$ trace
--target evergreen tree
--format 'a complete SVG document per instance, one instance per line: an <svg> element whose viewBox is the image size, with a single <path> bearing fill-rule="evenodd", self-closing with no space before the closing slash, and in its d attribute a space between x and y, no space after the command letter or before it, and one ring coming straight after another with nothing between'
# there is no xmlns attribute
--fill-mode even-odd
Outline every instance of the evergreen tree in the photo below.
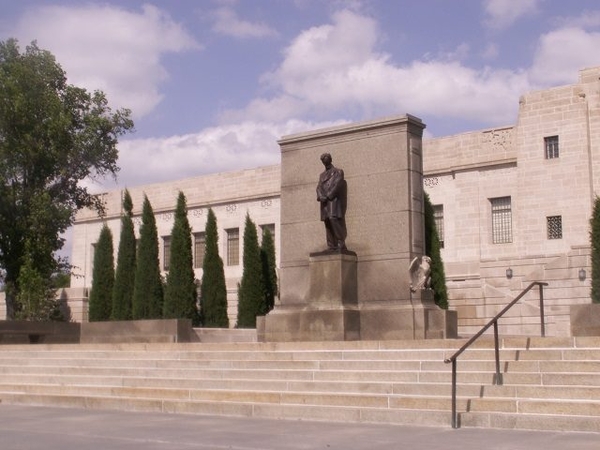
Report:
<svg viewBox="0 0 600 450"><path fill-rule="evenodd" d="M209 328L229 328L229 320L227 312L227 294L223 263L218 251L218 240L217 223L215 215L212 209L209 209L205 231L205 252L203 264L203 273L200 292L200 312L202 326Z"/></svg>
<svg viewBox="0 0 600 450"><path fill-rule="evenodd" d="M266 309L266 305L264 293L264 284L261 259L256 226L247 213L245 223L243 249L243 273L241 282L238 287L238 315L237 328L256 328L256 316L262 314Z"/></svg>
<svg viewBox="0 0 600 450"><path fill-rule="evenodd" d="M99 239L96 245L94 257L94 263L92 285L89 300L89 322L110 320L114 279L114 266L113 239L111 231L105 223L100 233Z"/></svg>
<svg viewBox="0 0 600 450"><path fill-rule="evenodd" d="M158 239L158 235L155 218L152 207L148 198L144 196L142 216L142 224L140 228L140 239L136 264L134 291L132 309L132 315L134 320L145 319L158 319L162 317L163 301L163 288L160 270Z"/></svg>
<svg viewBox="0 0 600 450"><path fill-rule="evenodd" d="M591 262L591 298L593 303L600 303L600 197L596 197L590 223Z"/></svg>
<svg viewBox="0 0 600 450"><path fill-rule="evenodd" d="M171 237L171 253L164 300L163 318L190 318L195 325L198 321L197 296L193 263L191 229L187 215L186 199L184 193L180 191L178 197Z"/></svg>
<svg viewBox="0 0 600 450"><path fill-rule="evenodd" d="M123 208L124 212L121 219L121 230L117 261L117 266L115 278L115 283L113 291L111 320L131 320L132 316L132 306L135 277L136 255L136 243L133 223L132 218L133 205L129 191L125 189L123 200Z"/></svg>
<svg viewBox="0 0 600 450"><path fill-rule="evenodd" d="M439 237L435 223L433 207L427 193L424 193L424 210L426 253L431 259L431 287L434 292L434 299L436 304L443 309L448 309L448 297L446 285L445 273L441 254Z"/></svg>
<svg viewBox="0 0 600 450"><path fill-rule="evenodd" d="M262 237L261 248L261 256L262 268L265 292L265 310L260 313L266 314L274 308L275 300L278 294L275 247L272 234L268 228L264 228Z"/></svg>

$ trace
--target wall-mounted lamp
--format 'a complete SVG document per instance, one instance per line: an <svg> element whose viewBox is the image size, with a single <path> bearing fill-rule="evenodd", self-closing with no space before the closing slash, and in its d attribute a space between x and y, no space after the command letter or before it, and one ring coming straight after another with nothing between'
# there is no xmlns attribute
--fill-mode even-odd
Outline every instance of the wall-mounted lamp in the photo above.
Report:
<svg viewBox="0 0 600 450"><path fill-rule="evenodd" d="M506 278L510 280L511 278L512 280L513 275L513 271L510 267L506 269Z"/></svg>
<svg viewBox="0 0 600 450"><path fill-rule="evenodd" d="M581 268L578 273L578 277L581 282L585 281L586 277L586 273L585 269Z"/></svg>

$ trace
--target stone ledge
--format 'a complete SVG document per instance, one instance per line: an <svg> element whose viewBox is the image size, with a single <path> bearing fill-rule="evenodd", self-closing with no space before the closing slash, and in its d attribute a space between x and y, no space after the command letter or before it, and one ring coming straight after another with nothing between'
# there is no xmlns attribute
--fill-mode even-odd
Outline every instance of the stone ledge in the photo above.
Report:
<svg viewBox="0 0 600 450"><path fill-rule="evenodd" d="M146 342L190 342L197 341L197 336L192 327L191 320L187 319L160 319L154 320L113 321L81 323L81 343L115 343Z"/></svg>

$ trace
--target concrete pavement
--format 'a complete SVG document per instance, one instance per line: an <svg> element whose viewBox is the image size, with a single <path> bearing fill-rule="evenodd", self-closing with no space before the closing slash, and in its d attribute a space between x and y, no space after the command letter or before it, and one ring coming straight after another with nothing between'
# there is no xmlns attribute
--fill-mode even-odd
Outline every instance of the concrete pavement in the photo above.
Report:
<svg viewBox="0 0 600 450"><path fill-rule="evenodd" d="M396 449L463 450L596 450L600 447L600 434L589 433L522 431L464 428L460 429L387 425L296 421L273 420L249 418L191 415L179 415L39 407L0 404L0 449L5 450L130 450L134 449L153 450L187 450L191 449L232 450L384 450Z"/></svg>

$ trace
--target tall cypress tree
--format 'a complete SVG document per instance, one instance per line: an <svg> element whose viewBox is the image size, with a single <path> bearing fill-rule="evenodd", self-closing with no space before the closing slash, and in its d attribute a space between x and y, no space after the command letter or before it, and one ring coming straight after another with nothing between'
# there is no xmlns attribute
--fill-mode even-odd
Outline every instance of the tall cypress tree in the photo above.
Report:
<svg viewBox="0 0 600 450"><path fill-rule="evenodd" d="M591 255L591 298L593 303L600 303L600 197L596 197L592 214L590 221L590 233Z"/></svg>
<svg viewBox="0 0 600 450"><path fill-rule="evenodd" d="M431 287L434 292L434 299L436 304L443 309L448 309L448 298L443 261L441 255L439 237L435 223L433 207L427 193L424 193L424 211L425 233L426 253L431 259Z"/></svg>
<svg viewBox="0 0 600 450"><path fill-rule="evenodd" d="M94 254L94 262L92 286L89 298L89 322L110 320L112 302L112 295L114 283L114 262L113 241L112 232L105 223L101 230Z"/></svg>
<svg viewBox="0 0 600 450"><path fill-rule="evenodd" d="M208 212L207 222L205 229L205 252L203 264L203 273L200 292L200 312L202 326L209 328L229 328L229 320L227 312L227 294L223 263L218 251L218 234L216 217L211 207Z"/></svg>
<svg viewBox="0 0 600 450"><path fill-rule="evenodd" d="M195 325L198 321L197 296L193 264L191 230L187 215L186 198L184 193L180 191L178 197L171 237L171 251L169 269L165 291L165 297L163 311L163 318L190 318Z"/></svg>
<svg viewBox="0 0 600 450"><path fill-rule="evenodd" d="M237 328L256 328L256 316L262 314L266 309L264 291L264 284L261 259L256 226L247 213L245 223L243 249L243 273L241 282L238 288L238 315Z"/></svg>
<svg viewBox="0 0 600 450"><path fill-rule="evenodd" d="M121 230L117 261L117 266L112 301L112 309L111 320L130 320L132 317L132 306L135 278L136 256L136 243L133 223L132 219L133 213L133 204L129 191L126 189L124 193L123 202L123 214L121 220Z"/></svg>
<svg viewBox="0 0 600 450"><path fill-rule="evenodd" d="M276 267L276 259L275 248L272 234L268 228L264 228L262 238L260 251L265 292L265 302L264 304L265 310L260 312L265 315L274 308L275 299L278 294L277 276Z"/></svg>
<svg viewBox="0 0 600 450"><path fill-rule="evenodd" d="M142 215L142 224L140 230L140 240L138 250L138 256L136 266L132 313L133 319L158 319L162 317L163 301L163 289L160 271L158 239L158 235L155 218L151 204L145 194L144 199Z"/></svg>

